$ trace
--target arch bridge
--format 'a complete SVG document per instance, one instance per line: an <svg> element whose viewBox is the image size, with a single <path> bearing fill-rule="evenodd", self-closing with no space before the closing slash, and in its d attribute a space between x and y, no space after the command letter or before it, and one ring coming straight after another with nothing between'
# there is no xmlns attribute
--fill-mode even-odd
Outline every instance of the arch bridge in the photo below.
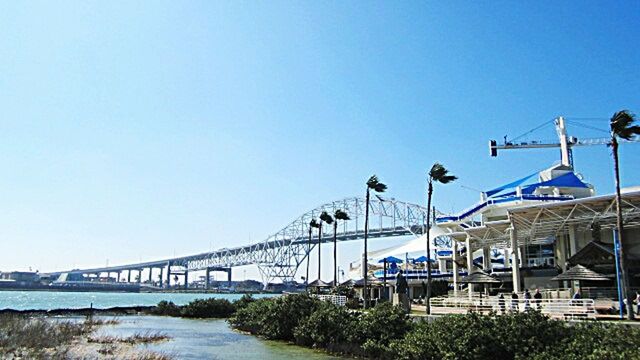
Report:
<svg viewBox="0 0 640 360"><path fill-rule="evenodd" d="M309 224L312 219L317 219L324 210L333 215L337 209L346 211L351 219L347 221L340 221L337 227L336 236L338 242L364 239L365 198L353 197L327 203L305 213L277 232L260 242L249 245L232 248L225 248L193 255L141 263L90 269L76 269L66 272L76 274L96 274L129 271L129 282L131 271L138 271L137 281L140 282L142 269L149 269L149 282L152 282L153 269L160 269L160 278L163 279L163 270L166 269L167 284L172 274L181 274L187 276L189 271L207 271L207 281L209 271L227 271L230 277L231 267L256 264L265 284L277 279L286 282L293 280L297 270L318 244L318 232L314 231L309 243ZM422 234L426 225L427 208L422 206L401 201L391 198L383 198L375 195L370 198L369 209L369 238L385 238L411 235L418 236ZM322 231L323 235L321 243L333 242L333 225L323 224ZM49 275L58 275L65 272L54 272Z"/></svg>

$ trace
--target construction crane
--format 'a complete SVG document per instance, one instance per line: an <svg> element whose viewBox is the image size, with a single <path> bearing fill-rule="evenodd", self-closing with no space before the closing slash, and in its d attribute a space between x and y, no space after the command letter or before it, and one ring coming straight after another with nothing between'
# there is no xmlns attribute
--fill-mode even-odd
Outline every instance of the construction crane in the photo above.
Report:
<svg viewBox="0 0 640 360"><path fill-rule="evenodd" d="M558 137L558 142L548 142L538 141L518 142L508 141L505 135L504 145L498 145L496 140L490 140L489 145L491 157L497 157L498 150L519 149L548 148L560 148L561 152L561 164L573 168L573 161L572 148L575 146L602 145L609 145L611 141L611 137L601 138L589 138L581 139L567 134L566 123L564 117L560 117L553 119ZM640 139L629 140L619 139L619 142L640 142Z"/></svg>

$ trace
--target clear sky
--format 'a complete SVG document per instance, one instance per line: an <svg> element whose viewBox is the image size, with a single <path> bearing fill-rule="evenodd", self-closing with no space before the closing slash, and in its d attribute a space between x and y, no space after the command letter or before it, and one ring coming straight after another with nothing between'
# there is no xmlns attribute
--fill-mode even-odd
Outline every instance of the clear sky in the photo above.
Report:
<svg viewBox="0 0 640 360"><path fill-rule="evenodd" d="M436 189L435 205L445 211L460 210L478 200L478 193L460 186L487 189L550 165L560 157L556 150L511 151L489 158L487 140L519 135L559 115L575 118L597 118L582 123L604 130L612 113L625 107L640 114L640 1L313 2L275 1L253 2L3 1L0 10L0 270L37 269L44 271L151 260L260 241L316 205L348 196L364 195L364 182L374 172L389 185L389 197L424 204L425 172L435 160L444 163L461 180ZM576 168L603 194L614 190L609 149L598 146L575 149ZM624 145L621 153L623 185L640 185L640 145ZM358 257L359 243L341 248L341 265ZM568 124L571 135L597 137L607 134ZM530 139L555 139L552 126L530 135ZM388 246L393 240L372 241L372 248Z"/></svg>

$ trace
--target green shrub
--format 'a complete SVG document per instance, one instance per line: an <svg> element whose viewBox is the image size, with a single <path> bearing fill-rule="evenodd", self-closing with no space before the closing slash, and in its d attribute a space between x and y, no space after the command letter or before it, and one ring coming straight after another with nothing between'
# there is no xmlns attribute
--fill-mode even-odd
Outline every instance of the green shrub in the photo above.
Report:
<svg viewBox="0 0 640 360"><path fill-rule="evenodd" d="M411 329L412 325L407 314L398 306L394 306L388 302L380 303L368 312L363 314L348 333L349 341L362 347L363 355L373 357L373 354L377 354L384 353L391 341L402 338Z"/></svg>
<svg viewBox="0 0 640 360"><path fill-rule="evenodd" d="M320 300L311 297L305 294L297 294L295 295L289 295L276 298L265 317L262 326L262 331L261 335L268 339L272 339L292 341L294 340L293 332L300 322L304 320L312 314L320 306Z"/></svg>
<svg viewBox="0 0 640 360"><path fill-rule="evenodd" d="M266 314L271 311L271 308L275 300L272 298L261 298L263 299L258 299L246 304L246 306L239 308L232 317L228 319L229 324L236 329L254 334L260 334L266 317Z"/></svg>
<svg viewBox="0 0 640 360"><path fill-rule="evenodd" d="M340 352L347 352L349 347L347 340L347 336L348 330L354 326L359 314L351 312L344 307L337 306L328 302L323 302L309 317L301 321L294 331L295 340L297 344L302 345L328 349L329 351Z"/></svg>
<svg viewBox="0 0 640 360"><path fill-rule="evenodd" d="M621 360L640 359L640 350L638 346L638 339L640 339L640 328L622 325L595 323L590 322L567 327L567 330L561 341L556 342L555 346L549 347L529 358L537 360L549 359L576 360L619 359ZM526 356L519 356L518 359L524 359Z"/></svg>
<svg viewBox="0 0 640 360"><path fill-rule="evenodd" d="M180 316L181 310L179 306L170 301L162 300L157 304L155 308L151 310L151 314L166 316Z"/></svg>
<svg viewBox="0 0 640 360"><path fill-rule="evenodd" d="M234 328L260 335L268 339L294 341L294 330L298 325L302 321L311 315L320 306L320 300L311 297L306 294L296 294L294 295L288 295L275 298L257 300L250 303L245 308L239 309L236 313L229 321Z"/></svg>
<svg viewBox="0 0 640 360"><path fill-rule="evenodd" d="M250 294L244 294L241 298L233 302L234 307L236 311L240 309L242 309L246 307L251 303L255 301L255 297L254 299Z"/></svg>
<svg viewBox="0 0 640 360"><path fill-rule="evenodd" d="M208 299L198 299L193 301L182 307L180 315L189 318L227 318L235 312L235 308L232 303L225 299L210 298Z"/></svg>

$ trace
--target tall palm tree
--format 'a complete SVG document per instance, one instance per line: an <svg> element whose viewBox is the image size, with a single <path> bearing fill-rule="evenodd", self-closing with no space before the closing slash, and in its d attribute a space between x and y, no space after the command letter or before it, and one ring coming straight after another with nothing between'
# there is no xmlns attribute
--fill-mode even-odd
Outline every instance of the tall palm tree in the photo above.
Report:
<svg viewBox="0 0 640 360"><path fill-rule="evenodd" d="M432 280L431 277L431 255L430 240L429 236L430 232L431 205L433 190L433 183L438 182L444 184L450 183L458 178L453 175L449 175L449 171L442 165L436 162L432 167L428 174L428 189L427 212L426 243L427 271L427 283L426 306L426 310L427 314L430 314L430 301ZM466 250L470 252L470 249Z"/></svg>
<svg viewBox="0 0 640 360"><path fill-rule="evenodd" d="M368 221L369 213L370 191L372 190L379 193L386 192L387 186L379 181L376 175L372 175L367 182L365 214L364 237L364 252L362 262L363 283L364 287L363 293L364 307L366 310L368 297L367 288L368 266L368 259L367 255L368 251Z"/></svg>
<svg viewBox="0 0 640 360"><path fill-rule="evenodd" d="M313 228L319 228L319 223L315 220L317 219L312 219L309 224L308 235L308 243L307 264L306 273L305 284L305 288L308 293L309 274L310 256L311 244L312 234Z"/></svg>
<svg viewBox="0 0 640 360"><path fill-rule="evenodd" d="M624 295L627 300L627 316L630 321L634 318L632 296L629 286L629 274L626 265L625 254L623 251L623 238L624 234L623 227L623 221L621 205L620 176L618 150L619 145L618 138L626 140L632 140L638 135L640 135L640 126L634 125L635 116L627 110L623 110L615 113L610 120L611 140L611 144L614 161L615 182L616 190L617 225L618 233L619 249L622 286L624 291Z"/></svg>
<svg viewBox="0 0 640 360"><path fill-rule="evenodd" d="M334 219L335 219L333 231L334 253L334 286L336 287L338 286L337 277L337 228L339 220L345 221L350 220L349 215L344 211L340 209L337 209L334 214Z"/></svg>
<svg viewBox="0 0 640 360"><path fill-rule="evenodd" d="M318 247L319 252L318 257L318 278L320 281L321 277L321 257L320 246L322 239L322 227L323 223L332 224L333 222L333 218L325 211L323 211L320 216L319 230Z"/></svg>

